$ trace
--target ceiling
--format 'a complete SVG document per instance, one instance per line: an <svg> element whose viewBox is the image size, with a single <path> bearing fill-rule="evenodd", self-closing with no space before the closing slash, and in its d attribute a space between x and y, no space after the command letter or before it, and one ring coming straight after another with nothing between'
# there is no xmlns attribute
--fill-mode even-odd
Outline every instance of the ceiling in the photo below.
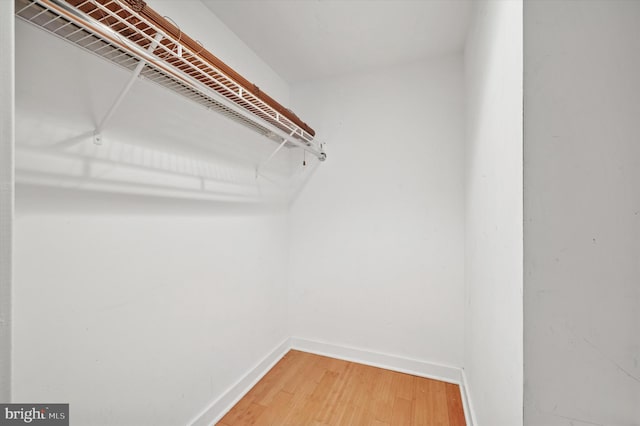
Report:
<svg viewBox="0 0 640 426"><path fill-rule="evenodd" d="M202 0L205 5L281 76L290 83L323 78L414 61L428 57L462 51L470 18L471 0L242 0Z"/></svg>

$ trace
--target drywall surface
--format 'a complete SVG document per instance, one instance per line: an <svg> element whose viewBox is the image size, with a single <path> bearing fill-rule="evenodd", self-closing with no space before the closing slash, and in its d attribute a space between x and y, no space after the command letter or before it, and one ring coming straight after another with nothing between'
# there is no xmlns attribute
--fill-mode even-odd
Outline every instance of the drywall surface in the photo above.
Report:
<svg viewBox="0 0 640 426"><path fill-rule="evenodd" d="M525 382L525 425L530 426L635 426L640 425L640 123L640 25L640 3L632 1L581 2L525 2Z"/></svg>
<svg viewBox="0 0 640 426"><path fill-rule="evenodd" d="M60 202L84 204L75 195L57 191L50 194L30 194L29 190L18 186L16 232L16 277L14 315L14 400L70 402L73 423L92 425L167 425L186 424L231 386L286 337L284 261L286 223L283 215L221 214L210 208L209 214L188 212L167 214L131 199L130 212L73 212L73 207L63 212L49 212L46 206ZM28 207L21 211L22 197L39 198L36 211ZM122 204L117 197L111 202ZM93 196L83 202L94 202Z"/></svg>
<svg viewBox="0 0 640 426"><path fill-rule="evenodd" d="M13 255L14 185L14 76L14 47L15 43L13 14L14 10L14 2L0 2L0 9L0 401L10 401L11 395L11 296L13 273L12 259Z"/></svg>
<svg viewBox="0 0 640 426"><path fill-rule="evenodd" d="M294 86L291 91L294 105L318 127L318 134L328 142L328 161L313 170L313 175L291 207L290 284L290 323L294 337L460 367L462 362L463 256L463 169L464 93L461 57L444 57L403 67ZM303 161L302 156L293 156L296 167Z"/></svg>
<svg viewBox="0 0 640 426"><path fill-rule="evenodd" d="M481 426L516 426L522 424L523 296L522 171L522 3L518 1L475 2L475 14L465 52L465 61L468 101L468 123L465 168L466 201L465 206L465 331L464 368L477 424Z"/></svg>
<svg viewBox="0 0 640 426"><path fill-rule="evenodd" d="M460 51L463 47L471 13L472 0L442 1L424 1L404 0L382 1L336 1L242 0L202 0L205 4L283 76L290 82L311 81L344 75Z"/></svg>
<svg viewBox="0 0 640 426"><path fill-rule="evenodd" d="M16 191L13 397L19 401L70 402L73 425L185 425L241 378L288 336L286 317L287 216L281 202L284 190L255 177L254 167L278 145L144 80L137 81L104 130L102 145L94 145L91 133L129 78L128 73L17 20L16 143ZM277 180L290 172L286 151L272 161L265 172Z"/></svg>

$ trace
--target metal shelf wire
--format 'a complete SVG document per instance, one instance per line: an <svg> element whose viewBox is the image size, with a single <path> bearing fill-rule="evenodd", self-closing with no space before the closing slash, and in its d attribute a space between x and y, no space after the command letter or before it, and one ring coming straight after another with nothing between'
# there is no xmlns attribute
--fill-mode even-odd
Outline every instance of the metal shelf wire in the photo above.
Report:
<svg viewBox="0 0 640 426"><path fill-rule="evenodd" d="M225 116L272 140L287 146L300 146L322 160L326 158L319 142L308 132L200 56L201 52L195 51L181 42L182 32L175 36L134 11L128 3L122 0L15 0L15 14L21 19L130 71L135 70L141 62L145 64L140 73L145 78Z"/></svg>

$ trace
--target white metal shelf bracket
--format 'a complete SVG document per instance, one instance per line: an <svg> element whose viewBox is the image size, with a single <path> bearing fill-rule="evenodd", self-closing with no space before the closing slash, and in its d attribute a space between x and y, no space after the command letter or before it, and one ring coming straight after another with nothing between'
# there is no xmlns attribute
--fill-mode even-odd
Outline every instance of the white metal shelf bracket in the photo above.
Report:
<svg viewBox="0 0 640 426"><path fill-rule="evenodd" d="M102 131L128 93L147 63L144 59L140 59L129 80L123 88L120 93L94 131L93 136L94 143L97 145L102 145ZM145 51L150 54L156 49L163 37L162 33L157 33L152 42Z"/></svg>
<svg viewBox="0 0 640 426"><path fill-rule="evenodd" d="M283 139L281 143L264 162L256 166L256 172L255 176L256 180L258 178L260 169L264 168L273 158L284 146L288 141L287 139ZM295 135L296 130L294 130L288 135L292 137L294 133Z"/></svg>

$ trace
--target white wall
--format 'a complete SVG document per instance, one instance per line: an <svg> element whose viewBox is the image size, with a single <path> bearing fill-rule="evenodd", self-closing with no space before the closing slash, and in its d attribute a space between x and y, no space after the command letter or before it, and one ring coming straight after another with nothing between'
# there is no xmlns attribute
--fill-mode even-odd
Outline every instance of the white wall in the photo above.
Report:
<svg viewBox="0 0 640 426"><path fill-rule="evenodd" d="M465 331L464 368L478 426L516 426L522 424L523 384L522 362L523 356L522 294L523 290L522 175L522 3L518 1L487 1L475 3L474 21L467 40L465 60L468 100L467 112L468 120L466 155L465 256Z"/></svg>
<svg viewBox="0 0 640 426"><path fill-rule="evenodd" d="M525 2L525 382L525 425L530 426L640 425L640 123L640 25L640 3L632 1L556 2Z"/></svg>
<svg viewBox="0 0 640 426"><path fill-rule="evenodd" d="M13 273L13 246L14 194L14 94L14 50L15 44L13 14L14 10L14 2L0 2L0 9L0 401L10 401L11 395L11 317L11 297Z"/></svg>
<svg viewBox="0 0 640 426"><path fill-rule="evenodd" d="M13 397L16 401L70 402L73 424L102 425L185 425L287 337L286 306L287 223L281 201L283 190L254 179L254 165L269 154L277 145L146 81L137 82L104 131L103 146L94 145L89 134L129 77L128 73L19 21L17 25L16 175L19 185L16 193ZM203 5L161 2L162 7L191 12L192 21L163 10L200 39L209 29L212 15ZM271 163L271 175L285 178L289 172L288 154L284 153ZM252 73L264 67L250 51L241 59L253 64ZM265 70L263 78L286 90L286 84ZM261 85L260 73L253 78Z"/></svg>
<svg viewBox="0 0 640 426"><path fill-rule="evenodd" d="M294 86L292 96L294 105L328 143L328 161L318 167L291 208L290 279L289 309L292 336L456 366L462 365L463 253L463 166L464 98L462 63L460 57L447 57L401 67ZM302 161L301 156L293 156L297 165Z"/></svg>

